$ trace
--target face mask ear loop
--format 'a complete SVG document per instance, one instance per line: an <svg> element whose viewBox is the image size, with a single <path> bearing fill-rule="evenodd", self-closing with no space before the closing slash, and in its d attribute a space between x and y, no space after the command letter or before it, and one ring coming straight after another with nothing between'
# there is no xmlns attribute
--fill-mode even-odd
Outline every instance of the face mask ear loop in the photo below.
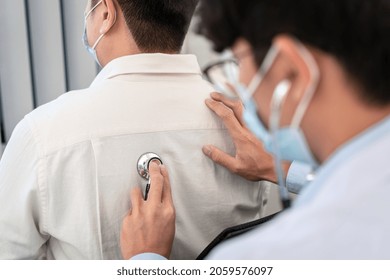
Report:
<svg viewBox="0 0 390 280"><path fill-rule="evenodd" d="M96 42L95 43L92 47L93 50L95 50L100 41L101 41L107 32L115 25L117 18L117 13L115 10L115 17L114 22L108 31L100 35Z"/></svg>
<svg viewBox="0 0 390 280"><path fill-rule="evenodd" d="M85 16L84 19L85 24L83 25L85 25L84 29L86 30L86 22L91 13L104 1L102 0L100 0L98 3L93 6ZM94 50L95 50L95 49L97 45L103 37L104 35L103 33L97 40L94 45L93 45L91 49Z"/></svg>
<svg viewBox="0 0 390 280"><path fill-rule="evenodd" d="M95 43L92 47L93 50L95 50L97 46L104 36L105 34L106 33L102 34L101 34Z"/></svg>
<svg viewBox="0 0 390 280"><path fill-rule="evenodd" d="M279 83L275 89L272 99L271 106L270 126L272 141L273 149L274 151L275 169L278 181L280 197L282 203L283 209L289 208L291 204L289 193L285 181L285 176L282 162L281 158L279 145L276 134L279 129L280 125L281 108L282 108L284 102L288 92L291 87L291 82L288 80L284 80Z"/></svg>
<svg viewBox="0 0 390 280"><path fill-rule="evenodd" d="M246 101L250 99L253 95L261 83L262 80L264 76L269 70L273 64L278 54L278 50L276 46L271 46L271 47L258 70L253 78L250 83L249 83L247 92L248 92L247 96L242 96L243 99L241 99Z"/></svg>
<svg viewBox="0 0 390 280"><path fill-rule="evenodd" d="M319 82L320 72L318 66L316 62L311 54L304 45L297 41L296 42L300 55L307 65L311 76L311 80L310 84L306 88L301 101L294 115L291 123L291 127L299 128L299 127L304 116L315 92L318 86Z"/></svg>
<svg viewBox="0 0 390 280"><path fill-rule="evenodd" d="M102 0L100 0L96 5L91 8L89 12L85 15L85 21L93 11L104 1Z"/></svg>

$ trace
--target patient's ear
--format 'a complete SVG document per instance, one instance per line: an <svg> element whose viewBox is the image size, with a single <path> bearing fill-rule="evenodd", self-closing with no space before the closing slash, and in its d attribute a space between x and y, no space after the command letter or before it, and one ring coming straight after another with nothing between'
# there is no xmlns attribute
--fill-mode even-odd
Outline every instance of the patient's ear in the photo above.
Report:
<svg viewBox="0 0 390 280"><path fill-rule="evenodd" d="M103 34L107 33L112 27L115 23L117 18L117 13L115 3L114 4L113 0L103 0L102 5L104 6L104 10L102 11L103 15L103 22L100 28L100 33Z"/></svg>

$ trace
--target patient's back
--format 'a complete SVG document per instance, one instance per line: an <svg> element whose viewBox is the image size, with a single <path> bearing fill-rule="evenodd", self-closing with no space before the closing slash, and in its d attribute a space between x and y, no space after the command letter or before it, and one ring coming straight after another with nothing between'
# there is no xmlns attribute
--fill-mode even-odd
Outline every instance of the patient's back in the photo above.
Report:
<svg viewBox="0 0 390 280"><path fill-rule="evenodd" d="M48 258L67 259L120 259L119 238L122 220L131 207L130 192L133 187L140 186L144 188L146 182L137 174L136 163L141 154L151 152L160 155L170 174L173 196L177 215L176 234L172 254L172 259L193 259L224 228L258 218L261 214L265 189L260 184L247 181L229 173L226 169L217 166L202 153L202 145L212 144L234 155L234 146L224 126L205 105L204 101L214 89L202 79L195 57L189 56L175 56L153 55L141 56L122 58L107 66L89 89L65 94L58 99L38 109L27 117L37 138L37 143L44 148L40 161L45 174L42 185L47 207L45 220L48 234Z"/></svg>

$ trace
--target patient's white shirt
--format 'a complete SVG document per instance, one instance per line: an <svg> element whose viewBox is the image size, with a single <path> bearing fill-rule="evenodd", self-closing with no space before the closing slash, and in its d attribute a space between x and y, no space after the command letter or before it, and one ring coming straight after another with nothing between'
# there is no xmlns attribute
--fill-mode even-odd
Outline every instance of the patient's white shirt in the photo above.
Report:
<svg viewBox="0 0 390 280"><path fill-rule="evenodd" d="M214 89L203 80L196 58L190 55L143 54L119 58L109 63L101 72L89 88L64 94L54 101L38 108L23 119L14 131L0 164L0 259L30 259L37 258L60 259L121 259L119 240L122 220L131 207L130 190L137 186L145 187L146 182L137 174L136 163L141 154L148 152L158 153L169 170L177 216L176 234L172 255L173 259L194 259L213 238L225 228L259 218L266 200L267 187L259 183L253 183L233 175L225 169L217 166L203 154L201 149L204 144L212 144L234 155L234 146L223 125L203 103Z"/></svg>

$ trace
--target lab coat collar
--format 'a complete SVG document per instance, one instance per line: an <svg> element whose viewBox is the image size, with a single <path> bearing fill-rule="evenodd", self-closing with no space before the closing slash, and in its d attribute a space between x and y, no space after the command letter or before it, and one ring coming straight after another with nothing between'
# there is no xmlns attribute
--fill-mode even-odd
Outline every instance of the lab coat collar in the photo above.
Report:
<svg viewBox="0 0 390 280"><path fill-rule="evenodd" d="M332 178L336 170L340 170L347 165L349 161L355 157L360 155L362 151L366 150L371 146L376 145L377 140L386 137L390 138L390 116L387 117L362 132L341 147L317 170L315 180L307 186L295 203L297 206L306 204L315 198L321 190L322 187L328 179Z"/></svg>
<svg viewBox="0 0 390 280"><path fill-rule="evenodd" d="M133 74L192 74L201 75L201 70L195 55L174 55L162 54L156 53L158 54L143 54L131 55L117 58L108 63L100 72L92 83L91 87L104 80L113 78L120 75Z"/></svg>

